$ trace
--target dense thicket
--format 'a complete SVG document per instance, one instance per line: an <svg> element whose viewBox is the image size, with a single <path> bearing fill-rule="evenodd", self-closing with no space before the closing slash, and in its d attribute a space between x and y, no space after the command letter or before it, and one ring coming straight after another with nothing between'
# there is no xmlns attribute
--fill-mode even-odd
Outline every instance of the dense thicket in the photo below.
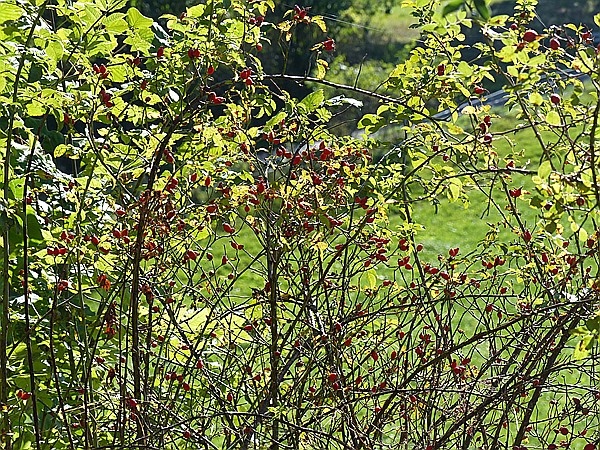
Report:
<svg viewBox="0 0 600 450"><path fill-rule="evenodd" d="M540 29L533 0L519 0L511 16L470 16L462 9L442 16L443 6L437 0L405 0L421 30L420 44L392 69L377 93L327 79L336 36L317 11L292 6L282 17L271 0L214 0L187 8L185 15L166 15L161 27L121 0L28 3L6 0L0 6L0 147L2 151L0 354L1 440L5 449L362 449L571 448L593 450L600 439L597 378L599 204L597 129L600 116L600 61L592 29L576 24ZM310 30L315 41L305 50L312 77L269 71L261 55L287 48ZM361 116L359 137L340 132L335 120L345 109L358 107L357 94L377 100L377 110ZM489 106L486 82L503 84L507 95L498 107ZM284 89L282 82L311 83L311 92L299 98ZM468 233L452 228L455 217L472 217ZM479 43L468 44L464 32L479 29Z"/></svg>

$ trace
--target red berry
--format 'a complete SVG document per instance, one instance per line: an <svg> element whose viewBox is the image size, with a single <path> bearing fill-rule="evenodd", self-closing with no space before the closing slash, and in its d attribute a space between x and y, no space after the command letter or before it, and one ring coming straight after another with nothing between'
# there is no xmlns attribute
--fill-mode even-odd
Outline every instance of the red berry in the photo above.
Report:
<svg viewBox="0 0 600 450"><path fill-rule="evenodd" d="M209 93L208 98L209 102L216 105L222 104L225 100L225 98L220 96L217 96L214 92L210 92L212 93Z"/></svg>
<svg viewBox="0 0 600 450"><path fill-rule="evenodd" d="M556 38L552 38L550 41L550 48L553 50L558 50L561 46L560 41Z"/></svg>
<svg viewBox="0 0 600 450"><path fill-rule="evenodd" d="M332 39L330 38L323 42L322 43L324 51L331 52L335 50L335 41Z"/></svg>
<svg viewBox="0 0 600 450"><path fill-rule="evenodd" d="M234 228L230 225L228 223L224 223L223 226L223 230L227 233L231 234L235 232L235 228Z"/></svg>
<svg viewBox="0 0 600 450"><path fill-rule="evenodd" d="M185 430L183 433L183 438L188 439L191 437L191 432L189 430Z"/></svg>
<svg viewBox="0 0 600 450"><path fill-rule="evenodd" d="M533 30L528 30L524 33L523 38L523 40L526 42L532 42L536 40L538 36L537 32Z"/></svg>
<svg viewBox="0 0 600 450"><path fill-rule="evenodd" d="M334 382L336 381L338 377L337 373L333 373L333 372L328 375L328 378L330 382Z"/></svg>
<svg viewBox="0 0 600 450"><path fill-rule="evenodd" d="M521 188L516 188L518 189L509 190L509 195L514 198L517 198L521 196L522 192Z"/></svg>
<svg viewBox="0 0 600 450"><path fill-rule="evenodd" d="M560 103L561 101L561 97L557 94L552 94L550 97L551 102L556 105Z"/></svg>

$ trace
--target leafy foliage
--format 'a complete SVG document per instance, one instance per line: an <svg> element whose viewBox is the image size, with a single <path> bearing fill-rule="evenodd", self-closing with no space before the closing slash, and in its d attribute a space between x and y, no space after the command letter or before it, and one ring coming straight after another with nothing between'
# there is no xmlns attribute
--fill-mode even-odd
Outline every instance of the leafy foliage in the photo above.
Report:
<svg viewBox="0 0 600 450"><path fill-rule="evenodd" d="M443 17L441 4L433 0L406 0L423 32L423 42L387 77L384 94L328 81L325 54L336 49L321 17L298 7L273 24L273 1L216 0L187 8L185 16L164 15L166 29L120 1L95 0L70 4L5 2L0 9L0 94L4 111L0 131L4 172L0 222L3 252L2 297L0 317L0 397L4 448L353 448L481 448L568 445L593 448L598 439L595 343L598 335L598 173L596 139L600 109L598 101L598 59L590 31L570 24L540 33L531 30L535 1L519 1L513 17L469 18L463 10ZM428 261L419 239L423 227L413 217L422 203L467 208L479 194L500 217L468 254L456 241L447 253ZM299 99L279 87L279 81L302 82L306 78L265 72L258 55L269 26L290 43L299 29L310 27L319 37L312 53L324 72L310 81L342 92L332 99L320 88ZM361 118L362 138L336 135L329 124L348 105L356 105L355 93L379 100L377 112ZM505 81L507 107L518 116L515 128L496 130L497 114L485 102L484 80ZM464 61L464 30L479 23L485 38L475 61ZM395 126L404 139L388 147L372 134ZM540 149L523 148L518 138L524 131L533 131ZM437 113L450 111L447 121Z"/></svg>

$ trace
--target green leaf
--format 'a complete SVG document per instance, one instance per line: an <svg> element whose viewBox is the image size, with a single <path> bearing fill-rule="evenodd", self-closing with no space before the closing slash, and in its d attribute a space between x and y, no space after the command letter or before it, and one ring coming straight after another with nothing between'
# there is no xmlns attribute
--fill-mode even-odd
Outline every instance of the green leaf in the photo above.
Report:
<svg viewBox="0 0 600 450"><path fill-rule="evenodd" d="M534 105L539 106L543 104L543 97L537 92L532 92L529 96L529 102Z"/></svg>
<svg viewBox="0 0 600 450"><path fill-rule="evenodd" d="M314 16L313 18L312 16L312 21L311 23L316 25L320 28L323 33L326 33L327 31L326 23L325 22L322 16Z"/></svg>
<svg viewBox="0 0 600 450"><path fill-rule="evenodd" d="M329 68L328 62L322 59L317 59L316 64L317 62L315 77L319 79L324 79L325 76L328 68Z"/></svg>
<svg viewBox="0 0 600 450"><path fill-rule="evenodd" d="M583 359L587 357L589 353L589 349L590 349L595 339L595 336L591 334L585 336L576 344L573 353L573 357L575 361Z"/></svg>
<svg viewBox="0 0 600 450"><path fill-rule="evenodd" d="M128 30L128 23L124 19L125 15L121 13L114 13L104 18L103 23L107 31L118 33L122 33Z"/></svg>
<svg viewBox="0 0 600 450"><path fill-rule="evenodd" d="M490 18L491 14L490 8L487 5L485 0L474 0L474 5L476 9L479 14L484 20L488 20Z"/></svg>
<svg viewBox="0 0 600 450"><path fill-rule="evenodd" d="M465 61L460 61L457 67L458 72L459 72L464 75L464 76L469 77L473 74L473 68Z"/></svg>
<svg viewBox="0 0 600 450"><path fill-rule="evenodd" d="M67 145L63 144L59 144L54 150L54 157L57 158L62 156L66 153L68 149Z"/></svg>
<svg viewBox="0 0 600 450"><path fill-rule="evenodd" d="M596 333L596 334L600 333L600 316L596 316L591 318L586 321L586 326L588 330Z"/></svg>
<svg viewBox="0 0 600 450"><path fill-rule="evenodd" d="M442 11L442 15L445 16L452 13L456 11L462 7L464 3L464 0L450 0L450 1L446 3Z"/></svg>
<svg viewBox="0 0 600 450"><path fill-rule="evenodd" d="M132 28L137 31L147 29L151 27L153 23L152 19L144 16L135 8L130 8L127 12L127 21Z"/></svg>
<svg viewBox="0 0 600 450"><path fill-rule="evenodd" d="M281 111L273 117L268 121L266 123L264 129L268 131L272 129L275 124L279 124L282 120L286 118L286 113L283 111Z"/></svg>
<svg viewBox="0 0 600 450"><path fill-rule="evenodd" d="M194 18L203 17L205 13L206 5L200 4L187 8L187 17Z"/></svg>
<svg viewBox="0 0 600 450"><path fill-rule="evenodd" d="M81 15L82 19L85 24L90 25L95 24L99 20L103 13L94 5L86 4L84 9L85 13Z"/></svg>
<svg viewBox="0 0 600 450"><path fill-rule="evenodd" d="M135 34L134 36L130 36L124 40L125 43L131 46L131 50L134 52L138 51L147 54L152 44L146 40L142 38L139 34Z"/></svg>
<svg viewBox="0 0 600 450"><path fill-rule="evenodd" d="M546 119L547 123L552 126L557 126L561 125L561 119L559 114L555 111L551 111L547 114Z"/></svg>
<svg viewBox="0 0 600 450"><path fill-rule="evenodd" d="M3 3L0 8L0 23L2 23L19 19L22 16L24 12L22 8L16 5Z"/></svg>
<svg viewBox="0 0 600 450"><path fill-rule="evenodd" d="M367 114L358 122L358 128L365 130L365 134L369 135L375 132L379 129L386 124L386 120L382 117L372 114Z"/></svg>
<svg viewBox="0 0 600 450"><path fill-rule="evenodd" d="M600 25L600 13L594 16L594 21L599 27Z"/></svg>
<svg viewBox="0 0 600 450"><path fill-rule="evenodd" d="M367 272L367 279L368 287L372 289L375 289L377 285L377 279L376 272L373 268Z"/></svg>
<svg viewBox="0 0 600 450"><path fill-rule="evenodd" d="M108 0L107 2L107 6L106 11L112 11L117 10L126 6L127 2L127 0Z"/></svg>
<svg viewBox="0 0 600 450"><path fill-rule="evenodd" d="M450 179L450 183L448 187L448 191L447 195L450 202L454 202L458 200L460 196L462 189L462 184L461 180L457 178Z"/></svg>
<svg viewBox="0 0 600 450"><path fill-rule="evenodd" d="M60 41L50 41L47 46L46 49L46 54L55 62L57 62L62 58L64 50L62 45Z"/></svg>
<svg viewBox="0 0 600 450"><path fill-rule="evenodd" d="M324 93L322 89L320 89L306 96L297 106L302 107L308 112L312 112L318 108L323 103L324 99Z"/></svg>
<svg viewBox="0 0 600 450"><path fill-rule="evenodd" d="M546 161L542 162L542 163L538 169L538 175L542 180L546 180L547 178L550 174L552 169L551 166L550 161Z"/></svg>
<svg viewBox="0 0 600 450"><path fill-rule="evenodd" d="M27 79L28 83L34 83L38 81L42 78L43 73L42 72L42 68L38 65L33 63L30 67Z"/></svg>
<svg viewBox="0 0 600 450"><path fill-rule="evenodd" d="M35 100L33 100L27 104L26 109L28 115L34 117L43 116L46 111L46 109L45 105L41 102L34 99Z"/></svg>

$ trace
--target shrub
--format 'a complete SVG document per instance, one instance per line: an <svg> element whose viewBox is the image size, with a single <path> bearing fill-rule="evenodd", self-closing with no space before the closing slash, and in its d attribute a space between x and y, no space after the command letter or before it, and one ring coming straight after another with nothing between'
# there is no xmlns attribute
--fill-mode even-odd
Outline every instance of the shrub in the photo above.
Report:
<svg viewBox="0 0 600 450"><path fill-rule="evenodd" d="M442 18L436 0L407 1L423 30L423 44L391 72L385 86L393 97L371 92L381 107L360 120L365 139L337 136L327 127L343 100L330 101L319 88L303 99L293 98L277 87L277 80L299 78L265 73L257 56L264 27L274 26L291 35L300 23L323 29L323 43L313 48L315 62L334 48L319 17L293 10L281 24L269 25L270 1L215 1L188 8L186 16L166 16L165 30L119 0L71 4L4 3L0 15L1 28L3 188L2 223L3 266L0 347L0 401L4 409L2 435L6 448L389 448L593 447L598 439L595 341L598 333L598 203L596 131L598 124L598 59L590 31L570 25L532 34L535 1L518 2L514 17L497 17L478 24L462 12ZM445 211L485 203L490 213L472 233L482 232L476 249L451 241L447 253L432 256L420 243L424 228L414 221L415 212L432 201ZM504 79L513 121L500 127L504 112L483 104L485 79ZM404 137L376 163L371 155L383 145L368 135L388 126L401 127ZM463 28L482 25L477 61L461 60ZM326 63L313 81L353 95L357 88L324 81ZM433 117L445 109L452 111L447 121Z"/></svg>

